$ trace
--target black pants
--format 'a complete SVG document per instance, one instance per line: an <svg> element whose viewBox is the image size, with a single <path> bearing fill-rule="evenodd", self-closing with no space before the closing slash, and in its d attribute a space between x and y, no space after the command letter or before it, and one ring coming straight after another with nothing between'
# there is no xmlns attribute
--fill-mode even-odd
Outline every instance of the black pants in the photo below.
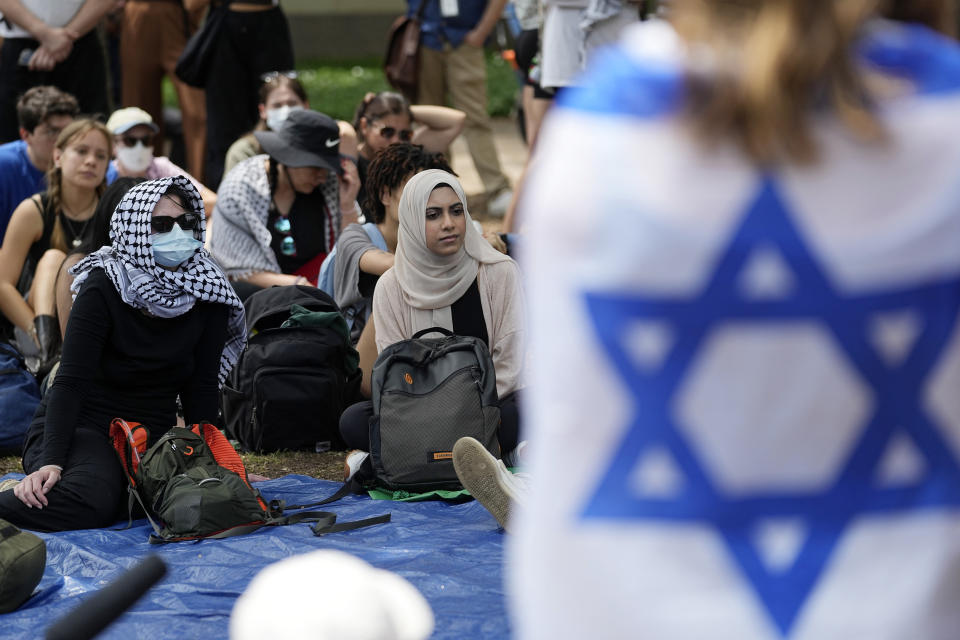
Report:
<svg viewBox="0 0 960 640"><path fill-rule="evenodd" d="M369 435L369 420L373 415L372 400L359 402L347 408L342 415L340 421L340 433L348 449L370 450ZM501 455L505 455L517 447L519 436L519 391L507 395L500 400L501 422L498 432L498 438L501 450Z"/></svg>
<svg viewBox="0 0 960 640"><path fill-rule="evenodd" d="M53 85L77 98L81 113L93 115L101 114L105 117L110 114L106 55L95 29L75 42L68 58L54 67L51 71L32 71L18 62L22 51L35 50L40 46L37 41L25 38L5 39L0 50L0 143L19 139L18 122L16 111L16 104L20 96L29 88L40 85Z"/></svg>
<svg viewBox="0 0 960 640"><path fill-rule="evenodd" d="M226 153L233 142L250 131L259 120L258 106L261 77L266 72L291 70L295 64L289 28L285 17L279 6L266 11L252 12L228 11L210 68L206 92L207 128L207 158L205 176L207 185L215 191L221 181Z"/></svg>
<svg viewBox="0 0 960 640"><path fill-rule="evenodd" d="M56 531L106 527L116 522L123 509L127 483L116 455L105 433L81 428L75 432L63 473L59 481L47 495L48 505L41 509L29 508L15 496L12 490L0 491L0 517L21 528L40 531ZM24 469L28 474L42 467L42 437L29 440L23 458Z"/></svg>

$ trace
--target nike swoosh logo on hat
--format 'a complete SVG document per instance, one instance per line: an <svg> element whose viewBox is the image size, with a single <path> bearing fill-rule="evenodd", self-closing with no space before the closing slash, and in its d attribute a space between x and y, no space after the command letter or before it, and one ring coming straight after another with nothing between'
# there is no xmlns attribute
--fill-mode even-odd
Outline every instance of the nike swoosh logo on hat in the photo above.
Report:
<svg viewBox="0 0 960 640"><path fill-rule="evenodd" d="M330 140L326 140L325 144L327 148L331 148L339 144L340 140L339 137L338 139Z"/></svg>

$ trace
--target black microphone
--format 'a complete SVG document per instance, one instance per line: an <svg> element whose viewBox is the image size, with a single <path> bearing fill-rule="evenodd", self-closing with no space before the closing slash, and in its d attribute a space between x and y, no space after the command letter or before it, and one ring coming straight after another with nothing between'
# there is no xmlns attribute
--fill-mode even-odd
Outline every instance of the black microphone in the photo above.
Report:
<svg viewBox="0 0 960 640"><path fill-rule="evenodd" d="M90 640L120 616L149 590L154 585L165 576L167 569L165 564L159 556L151 555L90 597L48 628L45 636L47 640Z"/></svg>

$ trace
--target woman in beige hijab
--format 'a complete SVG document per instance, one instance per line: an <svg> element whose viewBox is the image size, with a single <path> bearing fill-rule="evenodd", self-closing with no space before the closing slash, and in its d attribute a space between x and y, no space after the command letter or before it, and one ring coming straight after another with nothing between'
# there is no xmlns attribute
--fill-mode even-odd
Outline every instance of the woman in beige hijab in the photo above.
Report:
<svg viewBox="0 0 960 640"><path fill-rule="evenodd" d="M512 259L492 248L475 227L466 207L466 197L456 176L441 170L427 170L413 176L404 187L399 206L398 242L394 266L380 277L374 293L372 319L375 329L377 353L393 343L410 338L419 330L436 326L448 329L457 334L477 337L485 341L493 359L501 408L500 446L504 454L515 448L519 429L516 394L523 357L523 300L518 267ZM349 448L369 450L367 419L372 413L372 404L368 401L349 407L340 420L341 435Z"/></svg>

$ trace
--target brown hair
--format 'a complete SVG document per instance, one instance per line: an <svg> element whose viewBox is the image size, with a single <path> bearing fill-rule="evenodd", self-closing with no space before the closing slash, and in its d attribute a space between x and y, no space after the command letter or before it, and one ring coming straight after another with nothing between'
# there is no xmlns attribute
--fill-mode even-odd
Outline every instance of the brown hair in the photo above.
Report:
<svg viewBox="0 0 960 640"><path fill-rule="evenodd" d="M95 130L101 132L107 141L107 156L112 158L112 151L113 137L103 123L89 118L82 118L74 121L62 130L56 142L55 149L59 149L61 153L72 143L89 132ZM62 206L62 170L54 164L47 172L46 177L47 184L48 206L52 212L58 212ZM50 247L67 252L66 236L59 216L55 216L50 238ZM98 200L106 188L106 174L96 189Z"/></svg>
<svg viewBox="0 0 960 640"><path fill-rule="evenodd" d="M413 117L409 103L404 96L398 93L385 91L378 93L368 93L356 110L353 125L355 130L359 132L361 119L365 118L369 121L375 120L391 114L405 115L413 122Z"/></svg>
<svg viewBox="0 0 960 640"><path fill-rule="evenodd" d="M79 106L75 97L52 86L37 86L29 89L19 98L16 107L19 126L25 130L32 133L38 126L46 121L50 116L63 115L74 117L79 113Z"/></svg>
<svg viewBox="0 0 960 640"><path fill-rule="evenodd" d="M712 53L703 72L694 69L688 76L690 115L703 139L710 142L732 139L758 165L770 165L785 161L804 164L816 161L817 148L809 122L815 110L824 109L832 113L861 141L882 141L883 129L873 113L871 97L857 68L851 49L866 19L875 12L877 0L677 0L671 17L682 38L694 49L705 44Z"/></svg>
<svg viewBox="0 0 960 640"><path fill-rule="evenodd" d="M262 83L259 90L259 104L266 105L268 99L270 95L275 89L282 88L286 88L293 92L303 103L308 103L307 93L298 78L286 75L282 74L270 74ZM260 119L253 131L263 131L267 130L266 120Z"/></svg>

